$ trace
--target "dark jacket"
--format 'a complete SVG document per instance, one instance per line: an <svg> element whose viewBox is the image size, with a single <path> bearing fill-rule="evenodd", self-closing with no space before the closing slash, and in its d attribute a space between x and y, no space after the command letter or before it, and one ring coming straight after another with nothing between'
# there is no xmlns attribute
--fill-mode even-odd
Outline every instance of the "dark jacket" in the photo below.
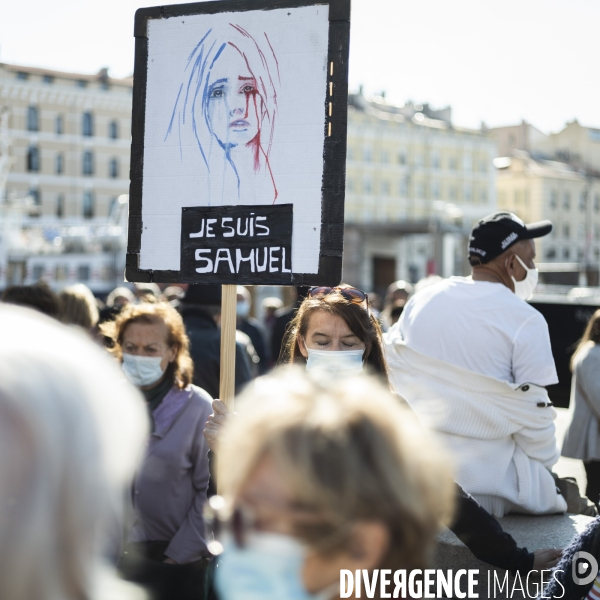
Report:
<svg viewBox="0 0 600 600"><path fill-rule="evenodd" d="M214 398L219 398L220 376L220 355L221 333L213 318L199 306L187 305L180 310L190 341L190 352L194 365L194 372L193 383L207 391ZM245 384L252 380L252 369L248 355L243 344L236 343L235 388L237 394Z"/></svg>
<svg viewBox="0 0 600 600"><path fill-rule="evenodd" d="M264 334L259 322L253 318L245 318L243 319L238 319L237 326L238 330L248 335L260 360L258 367L259 374L263 375L268 371L269 359L265 342Z"/></svg>
<svg viewBox="0 0 600 600"><path fill-rule="evenodd" d="M581 535L577 536L563 552L562 558L553 571L553 575L540 598L562 598L562 600L581 600L585 598L594 584L594 580L584 585L579 585L574 582L573 577L572 566L574 555L580 551L588 552L598 560L600 559L600 518L595 518L586 528Z"/></svg>
<svg viewBox="0 0 600 600"><path fill-rule="evenodd" d="M276 319L273 328L271 340L271 359L274 363L281 364L285 364L287 360L284 344L287 340L287 335L289 326L303 300L299 299L293 306L283 307L276 312Z"/></svg>
<svg viewBox="0 0 600 600"><path fill-rule="evenodd" d="M466 545L476 558L495 567L525 574L533 568L534 555L525 548L519 548L514 538L503 530L499 522L489 513L469 494L458 484L456 484L457 496L457 509L454 521L450 527L454 534Z"/></svg>

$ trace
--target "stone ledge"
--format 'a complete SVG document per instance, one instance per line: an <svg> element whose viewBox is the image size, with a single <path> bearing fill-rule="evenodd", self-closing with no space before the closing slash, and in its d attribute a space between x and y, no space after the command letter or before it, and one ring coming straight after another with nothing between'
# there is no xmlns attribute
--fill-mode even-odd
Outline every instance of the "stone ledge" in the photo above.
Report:
<svg viewBox="0 0 600 600"><path fill-rule="evenodd" d="M577 534L581 533L593 518L580 515L565 514L565 515L534 516L524 515L510 515L499 520L504 530L512 535L520 547L525 547L532 552L538 549L555 547L565 548ZM535 590L530 588L528 596L515 589L514 594L493 592L492 586L488 595L488 578L493 583L494 571L501 582L505 578L506 571L494 568L478 560L462 542L449 530L445 530L439 534L433 567L437 569L451 569L455 572L459 569L479 569L478 590L480 600L504 599L511 598L518 600L535 596ZM513 589L514 579L508 572L509 591Z"/></svg>

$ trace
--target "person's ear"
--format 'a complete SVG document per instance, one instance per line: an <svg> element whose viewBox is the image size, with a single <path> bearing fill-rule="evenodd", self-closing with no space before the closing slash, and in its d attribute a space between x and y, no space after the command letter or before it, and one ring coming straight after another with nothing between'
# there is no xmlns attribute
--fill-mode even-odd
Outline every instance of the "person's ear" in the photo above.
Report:
<svg viewBox="0 0 600 600"><path fill-rule="evenodd" d="M518 262L514 253L512 253L505 259L505 265L506 271L509 277L516 275L516 266Z"/></svg>
<svg viewBox="0 0 600 600"><path fill-rule="evenodd" d="M308 353L306 345L304 339L302 335L298 334L297 341L300 352L304 358L308 358Z"/></svg>
<svg viewBox="0 0 600 600"><path fill-rule="evenodd" d="M168 358L168 362L170 363L174 362L177 356L179 348L178 344L175 343L171 345L167 354Z"/></svg>

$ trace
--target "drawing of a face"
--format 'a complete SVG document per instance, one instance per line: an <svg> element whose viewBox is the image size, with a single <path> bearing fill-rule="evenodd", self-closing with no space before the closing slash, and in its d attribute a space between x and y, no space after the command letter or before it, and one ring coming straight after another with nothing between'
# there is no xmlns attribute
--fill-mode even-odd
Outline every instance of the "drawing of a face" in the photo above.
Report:
<svg viewBox="0 0 600 600"><path fill-rule="evenodd" d="M247 144L256 137L260 129L260 118L262 99L258 92L255 78L249 70L245 60L235 48L227 45L213 67L207 90L208 98L208 123L211 132L223 147L232 148Z"/></svg>
<svg viewBox="0 0 600 600"><path fill-rule="evenodd" d="M183 69L185 76L179 87L164 140L175 133L178 137L180 160L188 147L197 145L200 173L207 175L206 206L228 203L237 192L237 201L244 204L273 203L277 200L278 192L270 161L278 106L278 92L280 83L279 64L266 32L257 32L253 35L238 24L231 24L206 31L188 56ZM193 136L187 144L182 140L182 136Z"/></svg>

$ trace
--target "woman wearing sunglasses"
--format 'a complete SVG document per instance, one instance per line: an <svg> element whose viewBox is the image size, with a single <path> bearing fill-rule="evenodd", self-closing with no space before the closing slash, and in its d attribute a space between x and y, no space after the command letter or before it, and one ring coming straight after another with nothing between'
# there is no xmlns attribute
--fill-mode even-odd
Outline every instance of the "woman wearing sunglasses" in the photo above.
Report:
<svg viewBox="0 0 600 600"><path fill-rule="evenodd" d="M340 570L346 570L345 588L357 571L370 574L362 584L362 597L390 597L394 589L393 571L405 570L403 597L419 596L418 583L411 590L408 579L412 569L425 569L440 523L446 522L452 510L453 488L446 461L434 445L420 436L414 415L396 401L387 388L364 376L333 380L329 377L306 378L300 370L288 368L259 379L238 400L240 414L225 427L219 460L220 484L225 501L221 510L216 496L211 503L217 514L215 536L208 546L217 552L225 548L216 571L216 585L220 600L328 600L340 598ZM383 595L380 576L373 585L375 570L389 569ZM365 594L367 582L376 594Z"/></svg>
<svg viewBox="0 0 600 600"><path fill-rule="evenodd" d="M383 349L381 330L377 320L369 309L368 296L362 290L346 285L335 287L314 287L310 289L291 324L286 351L282 362L306 364L307 371L315 369L326 370L343 376L362 371L364 367L385 379L387 384L388 374Z"/></svg>

